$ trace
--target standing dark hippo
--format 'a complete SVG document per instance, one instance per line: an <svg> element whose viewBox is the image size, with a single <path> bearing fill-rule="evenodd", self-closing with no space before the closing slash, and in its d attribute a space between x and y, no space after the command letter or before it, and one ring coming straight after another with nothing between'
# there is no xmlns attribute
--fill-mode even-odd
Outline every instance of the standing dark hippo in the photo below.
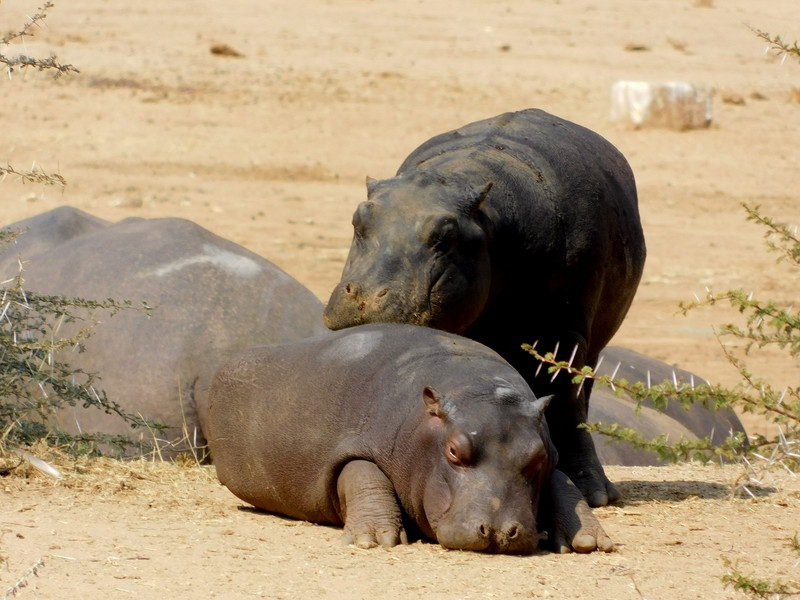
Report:
<svg viewBox="0 0 800 600"><path fill-rule="evenodd" d="M130 219L113 225L72 208L64 207L9 226L18 230L29 229L18 238L18 244L0 255L0 273L7 278L17 273L19 252L28 263L23 274L27 290L91 299L146 300L153 309L150 316L132 309L104 319L85 342L85 351L60 355L60 359L83 371L97 373L109 399L118 402L124 410L168 425L166 441L180 440L186 431L199 444L203 437L197 430L198 412L203 412L208 385L222 359L255 344L288 342L327 331L322 322L322 303L305 287L269 261L184 219ZM121 419L90 407L61 412L61 428L72 431L130 434L130 429Z"/></svg>
<svg viewBox="0 0 800 600"><path fill-rule="evenodd" d="M709 437L712 446L720 445L731 433L746 432L735 411L729 409L714 410L697 403L693 404L685 411L677 401L669 401L664 412L657 411L649 399L643 403L640 410L636 410L636 402L626 394L619 396L605 385L595 385L588 420L592 422L615 423L635 429L649 440L666 433L672 443L681 439L694 440ZM682 383L686 385L698 385L707 383L703 377L626 348L609 346L601 354L603 359L597 370L597 375L613 375L616 380L625 380L631 383L641 382L656 386L665 381ZM602 463L608 465L661 465L655 452L637 449L624 442L611 441L598 434L594 434L598 455Z"/></svg>
<svg viewBox="0 0 800 600"><path fill-rule="evenodd" d="M620 325L631 304L641 276L646 255L633 174L626 160L610 143L589 130L539 110L524 110L481 121L435 137L422 145L405 160L395 177L382 181L368 180L368 199L359 205L353 217L354 237L341 280L331 295L323 318L332 330L370 322L409 322L463 334L493 348L521 372L537 396L556 394L547 411L548 424L560 457L559 467L572 478L593 507L618 499L619 492L606 478L590 435L576 426L586 420L591 385L578 390L564 374L552 381L545 369L537 376L537 362L519 347L537 340L539 352L558 350L558 358L571 359L574 366L592 365Z"/></svg>
<svg viewBox="0 0 800 600"><path fill-rule="evenodd" d="M495 352L469 339L428 328L397 324L375 324L325 335L285 345L255 347L226 362L215 375L209 394L207 436L218 477L237 497L268 511L319 523L343 524L345 540L367 547L377 544L391 546L407 541L406 526L449 548L491 552L525 554L538 549L537 510L546 517L551 538L558 550L610 550L612 545L580 493L562 473L552 470L556 458L543 412L550 398L536 398L522 377Z"/></svg>

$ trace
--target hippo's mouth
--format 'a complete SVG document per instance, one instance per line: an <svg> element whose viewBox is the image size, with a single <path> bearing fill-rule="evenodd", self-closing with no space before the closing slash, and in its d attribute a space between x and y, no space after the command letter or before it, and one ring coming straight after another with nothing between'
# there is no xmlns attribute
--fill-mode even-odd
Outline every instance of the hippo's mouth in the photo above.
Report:
<svg viewBox="0 0 800 600"><path fill-rule="evenodd" d="M458 537L451 539L441 531L437 531L437 539L440 545L449 549L471 551L493 554L507 554L524 555L533 554L538 548L538 532L532 536L517 523L503 528L492 528L486 525L479 525L465 537Z"/></svg>

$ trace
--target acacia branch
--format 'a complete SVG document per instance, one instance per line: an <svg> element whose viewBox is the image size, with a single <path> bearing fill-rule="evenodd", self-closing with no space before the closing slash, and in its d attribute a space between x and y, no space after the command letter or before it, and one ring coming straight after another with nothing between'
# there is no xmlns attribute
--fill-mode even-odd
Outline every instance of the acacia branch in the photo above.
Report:
<svg viewBox="0 0 800 600"><path fill-rule="evenodd" d="M756 28L750 27L751 31L769 44L768 49L774 51L778 56L785 55L791 55L800 60L800 47L796 41L792 44L785 42L780 35L771 36L768 32L763 31Z"/></svg>
<svg viewBox="0 0 800 600"><path fill-rule="evenodd" d="M20 69L28 67L33 67L39 70L55 70L55 78L59 77L65 73L72 72L79 73L78 69L70 64L63 64L59 62L56 55L52 54L47 58L43 59L32 57L26 54L20 54L16 57L8 57L0 52L0 62L6 65L9 76L15 68ZM34 33L30 30L35 26L40 26L47 17L47 10L53 7L53 3L48 1L38 9L36 13L28 18L28 20L18 32L5 35L0 41L0 45L7 46L14 40L18 39L24 43L25 36L33 37Z"/></svg>
<svg viewBox="0 0 800 600"><path fill-rule="evenodd" d="M56 185L62 188L66 187L66 180L59 174L51 174L46 172L40 167L34 166L31 170L23 171L18 171L9 164L5 167L0 166L0 183L9 175L15 175L19 177L23 183L28 182L46 185Z"/></svg>

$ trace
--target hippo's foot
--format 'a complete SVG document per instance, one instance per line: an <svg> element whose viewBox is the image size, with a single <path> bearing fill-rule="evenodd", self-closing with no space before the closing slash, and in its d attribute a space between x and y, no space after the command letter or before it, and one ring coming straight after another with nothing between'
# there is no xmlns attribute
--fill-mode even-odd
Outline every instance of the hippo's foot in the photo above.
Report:
<svg viewBox="0 0 800 600"><path fill-rule="evenodd" d="M345 544L354 544L361 548L371 548L376 546L393 547L400 543L408 544L407 535L403 527L401 511L397 503L394 489L389 479L374 463L362 460L348 462L338 478L337 489L344 528L343 540Z"/></svg>
<svg viewBox="0 0 800 600"><path fill-rule="evenodd" d="M566 474L583 494L590 507L604 506L620 500L621 495L617 487L609 481L599 460L591 436L586 430L578 429L574 438L568 444L562 444L558 447L559 457L558 468Z"/></svg>
<svg viewBox="0 0 800 600"><path fill-rule="evenodd" d="M554 469L549 486L549 494L544 505L550 514L545 515L544 523L549 529L549 539L552 549L560 554L572 552L587 553L597 550L610 553L614 548L614 544L605 532L578 488L563 472Z"/></svg>

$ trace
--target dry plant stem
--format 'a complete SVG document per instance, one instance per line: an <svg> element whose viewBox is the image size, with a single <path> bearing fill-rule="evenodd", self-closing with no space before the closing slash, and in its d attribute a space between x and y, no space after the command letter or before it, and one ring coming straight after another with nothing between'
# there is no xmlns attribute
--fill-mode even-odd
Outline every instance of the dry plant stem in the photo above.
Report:
<svg viewBox="0 0 800 600"><path fill-rule="evenodd" d="M3 597L0 600L7 600L11 597L16 597L21 590L28 585L28 579L32 576L38 576L38 570L44 566L43 559L39 558L36 562L20 579L5 592Z"/></svg>
<svg viewBox="0 0 800 600"><path fill-rule="evenodd" d="M32 16L28 17L28 22L23 25L19 32L15 33L9 33L0 40L0 45L8 45L13 40L18 38L21 39L26 35L34 35L32 34L28 34L28 30L40 22L43 22L46 17L46 11L53 7L53 3L48 1L38 9L36 13Z"/></svg>
<svg viewBox="0 0 800 600"><path fill-rule="evenodd" d="M24 183L36 183L44 185L56 185L62 188L66 187L66 179L59 174L51 174L46 172L40 167L34 166L31 170L25 171L18 171L9 164L5 167L0 166L0 184L4 181L8 175L15 175Z"/></svg>
<svg viewBox="0 0 800 600"><path fill-rule="evenodd" d="M9 78L15 68L21 69L27 67L33 67L39 70L55 70L55 78L65 73L72 72L79 73L78 69L69 64L65 65L58 62L57 58L54 54L44 60L23 54L19 54L16 58L10 58L0 53L0 62L6 65ZM33 36L31 29L35 26L40 26L47 17L47 10L53 6L53 2L47 2L27 21L19 32L8 34L0 40L0 45L8 46L12 40L18 39L24 43L24 36Z"/></svg>
<svg viewBox="0 0 800 600"><path fill-rule="evenodd" d="M717 339L727 360L737 369L741 378L753 389L763 389L763 385L752 377L752 375L736 357L732 355L728 349L717 336ZM797 415L776 405L767 405L758 402L745 394L740 394L738 401L754 409L761 409L766 412L771 412L782 416L791 421L797 421ZM762 399L764 395L762 392Z"/></svg>
<svg viewBox="0 0 800 600"><path fill-rule="evenodd" d="M782 37L779 35L772 36L767 32L751 27L750 28L757 36L765 41L769 44L767 50L773 50L778 56L785 55L783 56L792 55L796 58L800 59L800 47L796 41L791 45L783 41Z"/></svg>

